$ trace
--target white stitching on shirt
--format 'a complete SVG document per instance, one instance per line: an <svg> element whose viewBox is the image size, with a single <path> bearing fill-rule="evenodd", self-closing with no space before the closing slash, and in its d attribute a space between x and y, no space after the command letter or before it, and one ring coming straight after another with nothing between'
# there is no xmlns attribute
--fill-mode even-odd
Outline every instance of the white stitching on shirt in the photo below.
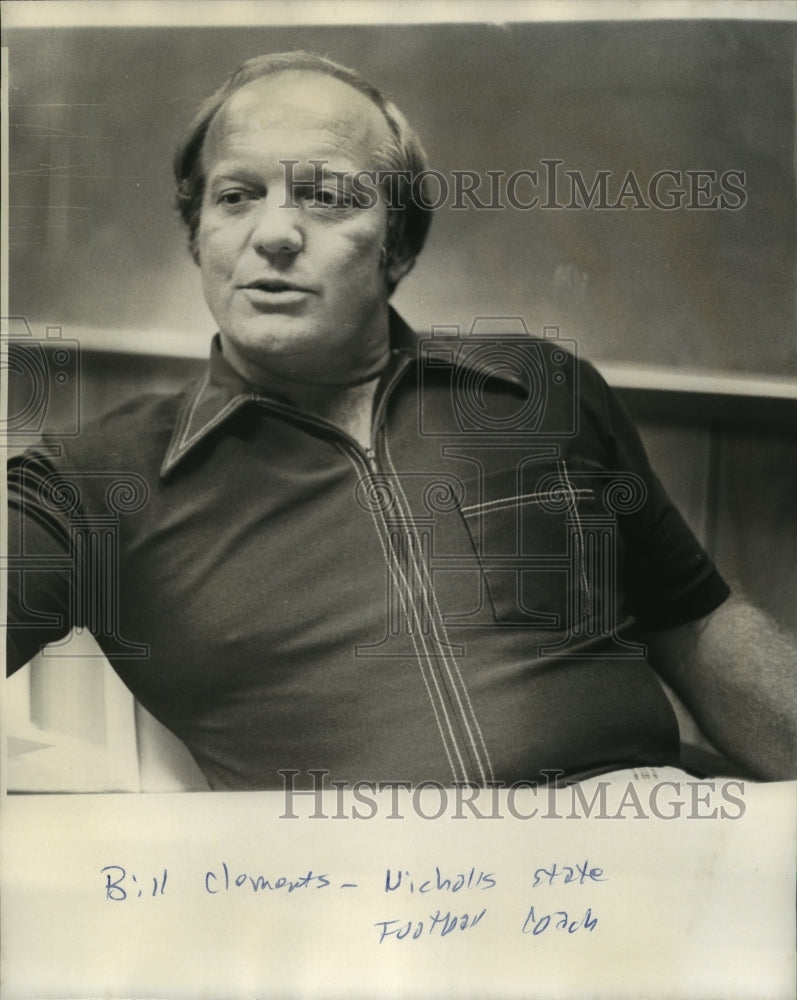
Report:
<svg viewBox="0 0 797 1000"><path fill-rule="evenodd" d="M568 475L566 464L563 460L558 463L566 488L572 501L571 508L578 535L580 548L580 584L585 603L585 608L589 610L590 598L590 590L586 573L586 552L584 535L576 500L577 491L573 487Z"/></svg>
<svg viewBox="0 0 797 1000"><path fill-rule="evenodd" d="M456 661L446 653L450 645L442 614L439 607L427 564L421 558L420 565L425 582L425 594L427 601L430 594L433 606L430 618L435 639L439 647L439 653L447 672L452 690L456 698L460 713L460 717L468 736L476 763L480 772L482 782L487 782L487 772L493 781L493 771L488 751L465 684ZM405 494L391 457L388 440L385 438L385 453L391 471L396 478L397 487L409 509ZM486 769L473 734L469 717L477 734L486 763ZM438 630L438 625L443 637L442 642ZM461 704L464 698L466 705Z"/></svg>
<svg viewBox="0 0 797 1000"><path fill-rule="evenodd" d="M459 509L465 518L481 513L490 513L495 510L499 510L528 505L532 504L540 500L550 499L550 494L546 492L538 493L522 494L511 497L506 497L477 504L472 504ZM570 489L570 494L584 498L591 498L594 491L590 489Z"/></svg>
<svg viewBox="0 0 797 1000"><path fill-rule="evenodd" d="M418 613L412 601L412 589L399 560L395 557L387 535L387 525L384 518L379 519L375 511L370 511L384 556L387 568L395 584L409 628L410 637L414 648L422 679L428 695L438 729L454 780L468 782L468 772L457 743L456 738L431 660L431 655L426 646L422 629L414 629L412 615L418 618ZM457 772L446 733L448 729L450 741L458 759L461 777L457 777ZM359 475L363 473L347 449L341 446L342 451L354 466ZM430 679L434 686L437 696L433 693ZM423 650L419 649L418 638L423 646ZM444 718L445 725L441 719L441 713ZM411 609L407 607L410 601Z"/></svg>
<svg viewBox="0 0 797 1000"><path fill-rule="evenodd" d="M208 385L209 375L206 374L182 420L180 430L176 441L171 445L164 464L164 468L168 469L186 453L201 437L224 421L228 415L238 407L243 401L258 399L256 395L252 393L236 395L223 406L216 414L189 437L187 437L196 410Z"/></svg>

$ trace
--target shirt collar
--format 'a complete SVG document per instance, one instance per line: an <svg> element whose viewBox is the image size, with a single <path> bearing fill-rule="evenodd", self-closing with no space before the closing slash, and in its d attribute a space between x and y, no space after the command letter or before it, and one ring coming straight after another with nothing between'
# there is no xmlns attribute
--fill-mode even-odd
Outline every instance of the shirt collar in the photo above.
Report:
<svg viewBox="0 0 797 1000"><path fill-rule="evenodd" d="M180 407L172 436L160 469L160 476L165 480L195 447L243 406L252 401L265 401L271 398L258 391L233 369L222 354L220 339L218 333L212 341L208 368L202 378L191 389ZM418 358L420 338L391 307L389 311L389 326L392 353L414 361ZM460 364L526 389L522 381L506 370L494 370L475 359L466 359Z"/></svg>

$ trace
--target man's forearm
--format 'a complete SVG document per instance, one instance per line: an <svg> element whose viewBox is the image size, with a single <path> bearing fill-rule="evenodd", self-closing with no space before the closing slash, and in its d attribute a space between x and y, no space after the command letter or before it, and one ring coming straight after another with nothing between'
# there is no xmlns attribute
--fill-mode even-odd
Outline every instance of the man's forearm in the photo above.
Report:
<svg viewBox="0 0 797 1000"><path fill-rule="evenodd" d="M762 779L788 780L797 778L797 640L785 634L767 615L744 600L732 598L710 615L698 622L648 636L651 661L682 698L706 733L723 753L743 764Z"/></svg>

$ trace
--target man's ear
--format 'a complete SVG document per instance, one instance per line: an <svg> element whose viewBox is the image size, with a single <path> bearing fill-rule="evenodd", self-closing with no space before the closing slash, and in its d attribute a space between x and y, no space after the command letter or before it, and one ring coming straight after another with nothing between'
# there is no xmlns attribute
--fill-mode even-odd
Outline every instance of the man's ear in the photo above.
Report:
<svg viewBox="0 0 797 1000"><path fill-rule="evenodd" d="M189 237L188 245L190 254L195 265L200 266L199 242L197 233L195 230Z"/></svg>
<svg viewBox="0 0 797 1000"><path fill-rule="evenodd" d="M388 285L393 290L398 284L411 270L415 263L415 256L410 256L392 260L385 268L386 277Z"/></svg>

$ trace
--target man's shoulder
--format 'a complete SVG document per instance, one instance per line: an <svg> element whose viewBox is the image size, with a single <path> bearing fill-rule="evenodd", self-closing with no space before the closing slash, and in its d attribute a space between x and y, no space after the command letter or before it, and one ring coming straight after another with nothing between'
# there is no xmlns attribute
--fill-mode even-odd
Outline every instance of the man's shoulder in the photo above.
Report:
<svg viewBox="0 0 797 1000"><path fill-rule="evenodd" d="M552 388L562 385L563 378L570 378L574 374L596 388L605 384L594 364L582 355L575 340L559 335L558 328L552 328L551 333L532 334L524 323L522 327L476 325L464 334L459 327L447 327L439 331L435 328L431 334L413 331L405 324L403 346L408 353L416 354L423 367L430 370L465 369L524 385L540 377Z"/></svg>
<svg viewBox="0 0 797 1000"><path fill-rule="evenodd" d="M580 428L592 426L602 431L607 424L611 391L593 363L581 356L575 341L559 336L556 330L549 336L533 336L524 326L522 330L491 329L488 335L462 334L455 330L418 338L419 389L426 407L452 405L461 418L458 423L475 430L575 436Z"/></svg>
<svg viewBox="0 0 797 1000"><path fill-rule="evenodd" d="M172 435L179 410L186 397L187 390L171 394L157 393L141 394L80 423L71 433L45 432L36 443L9 458L8 476L9 494L12 503L37 518L44 517L51 524L53 516L70 515L78 509L82 514L114 515L138 511L157 487L160 467Z"/></svg>
<svg viewBox="0 0 797 1000"><path fill-rule="evenodd" d="M173 393L142 393L83 421L77 434L67 437L51 434L44 436L45 443L51 446L55 445L60 459L53 464L83 470L112 471L125 470L149 473L158 469L168 446L180 409L192 387L188 386Z"/></svg>

